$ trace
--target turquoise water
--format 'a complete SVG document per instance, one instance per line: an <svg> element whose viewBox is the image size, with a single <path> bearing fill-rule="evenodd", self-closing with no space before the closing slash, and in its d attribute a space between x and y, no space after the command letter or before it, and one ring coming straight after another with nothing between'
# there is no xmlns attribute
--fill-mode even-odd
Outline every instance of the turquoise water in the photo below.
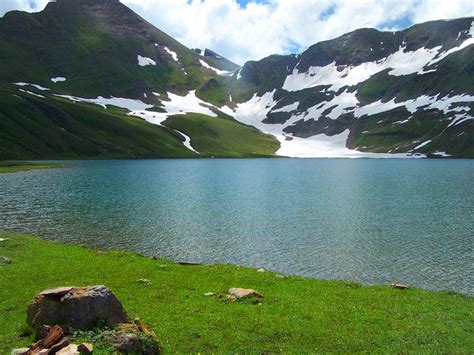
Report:
<svg viewBox="0 0 474 355"><path fill-rule="evenodd" d="M351 279L367 284L399 282L430 289L448 289L474 295L473 267L474 223L474 160L408 160L278 159L228 160L209 159L205 160L154 160L73 162L70 168L0 175L0 228L35 233L54 240L84 244L101 248L116 248L185 261L211 263L235 263L269 269L284 273L327 279Z"/></svg>

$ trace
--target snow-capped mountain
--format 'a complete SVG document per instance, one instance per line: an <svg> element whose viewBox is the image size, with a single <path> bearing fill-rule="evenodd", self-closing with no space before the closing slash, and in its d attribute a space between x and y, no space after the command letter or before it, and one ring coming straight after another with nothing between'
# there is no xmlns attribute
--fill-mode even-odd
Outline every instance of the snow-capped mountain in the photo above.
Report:
<svg viewBox="0 0 474 355"><path fill-rule="evenodd" d="M332 40L315 44L299 55L277 55L246 63L242 68L211 50L189 49L147 22L117 0L58 0L39 13L9 12L0 21L0 159L104 157L191 157L224 156L359 157L474 157L474 79L474 18L424 23L400 32L382 32L371 29L361 29Z"/></svg>
<svg viewBox="0 0 474 355"><path fill-rule="evenodd" d="M438 21L421 24L400 32L382 32L371 29L362 29L344 35L334 40L318 43L299 55L283 56L271 56L260 61L247 63L234 77L237 82L234 97L239 97L236 93L240 87L249 87L240 98L244 102L235 108L235 118L276 136L282 144L281 153L293 156L358 156L360 152L427 154L438 156L459 155L472 156L474 152L474 17L448 21Z"/></svg>

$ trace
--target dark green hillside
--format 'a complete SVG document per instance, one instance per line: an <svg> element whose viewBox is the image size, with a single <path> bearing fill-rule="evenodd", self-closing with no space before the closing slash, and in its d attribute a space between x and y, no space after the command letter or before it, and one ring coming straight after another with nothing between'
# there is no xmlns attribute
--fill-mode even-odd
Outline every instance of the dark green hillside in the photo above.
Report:
<svg viewBox="0 0 474 355"><path fill-rule="evenodd" d="M122 110L104 109L96 105L73 103L68 100L59 98L40 98L21 92L15 92L14 97L11 91L0 89L0 159L59 159L98 158L192 157L196 155L183 146L175 134L158 126L147 123L141 119L125 115Z"/></svg>

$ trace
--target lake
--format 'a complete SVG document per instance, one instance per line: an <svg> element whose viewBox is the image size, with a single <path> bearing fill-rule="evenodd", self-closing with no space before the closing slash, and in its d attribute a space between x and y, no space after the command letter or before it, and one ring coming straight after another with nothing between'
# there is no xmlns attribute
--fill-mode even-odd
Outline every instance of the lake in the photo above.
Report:
<svg viewBox="0 0 474 355"><path fill-rule="evenodd" d="M315 278L353 280L366 284L384 284L396 282L434 290L452 290L474 295L473 269L474 261L474 160L338 159L203 159L199 160L70 161L68 168L0 175L0 229L28 232L58 241L84 244L92 247L122 249L181 261L211 263L233 263Z"/></svg>

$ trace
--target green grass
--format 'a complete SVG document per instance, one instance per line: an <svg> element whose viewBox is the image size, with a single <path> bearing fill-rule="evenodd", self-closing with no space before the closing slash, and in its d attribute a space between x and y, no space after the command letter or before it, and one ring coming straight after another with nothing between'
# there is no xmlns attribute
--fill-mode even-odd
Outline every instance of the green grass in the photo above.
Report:
<svg viewBox="0 0 474 355"><path fill-rule="evenodd" d="M0 231L0 238L9 238L0 243L0 254L13 259L10 265L0 265L0 353L8 353L11 348L28 344L33 339L25 324L27 303L41 290L57 286L105 284L113 290L131 316L138 316L158 334L165 353L179 353L200 352L209 353L280 352L303 353L311 352L440 353L471 353L474 348L473 298L449 292L432 292L416 289L400 290L385 286L364 287L351 282L314 280L297 277L278 278L273 272L260 273L253 269L229 265L182 266L166 260L154 260L134 254L112 251L101 253L78 246L69 246L45 241L35 237ZM252 287L265 294L261 304L254 304L253 300L229 303L218 297L204 297L205 292L224 294L229 287ZM140 284L136 281L143 278L151 280L151 285Z"/></svg>
<svg viewBox="0 0 474 355"><path fill-rule="evenodd" d="M43 169L57 168L62 166L61 164L53 163L42 163L22 162L18 162L0 161L0 174L5 173L12 173L24 171Z"/></svg>
<svg viewBox="0 0 474 355"><path fill-rule="evenodd" d="M232 119L227 118L213 117L195 113L191 114L172 116L163 123L169 127L183 132L191 137L191 145L203 155L219 157L248 157L273 156L275 152L279 147L279 143L274 137L264 134L252 127L244 125Z"/></svg>

